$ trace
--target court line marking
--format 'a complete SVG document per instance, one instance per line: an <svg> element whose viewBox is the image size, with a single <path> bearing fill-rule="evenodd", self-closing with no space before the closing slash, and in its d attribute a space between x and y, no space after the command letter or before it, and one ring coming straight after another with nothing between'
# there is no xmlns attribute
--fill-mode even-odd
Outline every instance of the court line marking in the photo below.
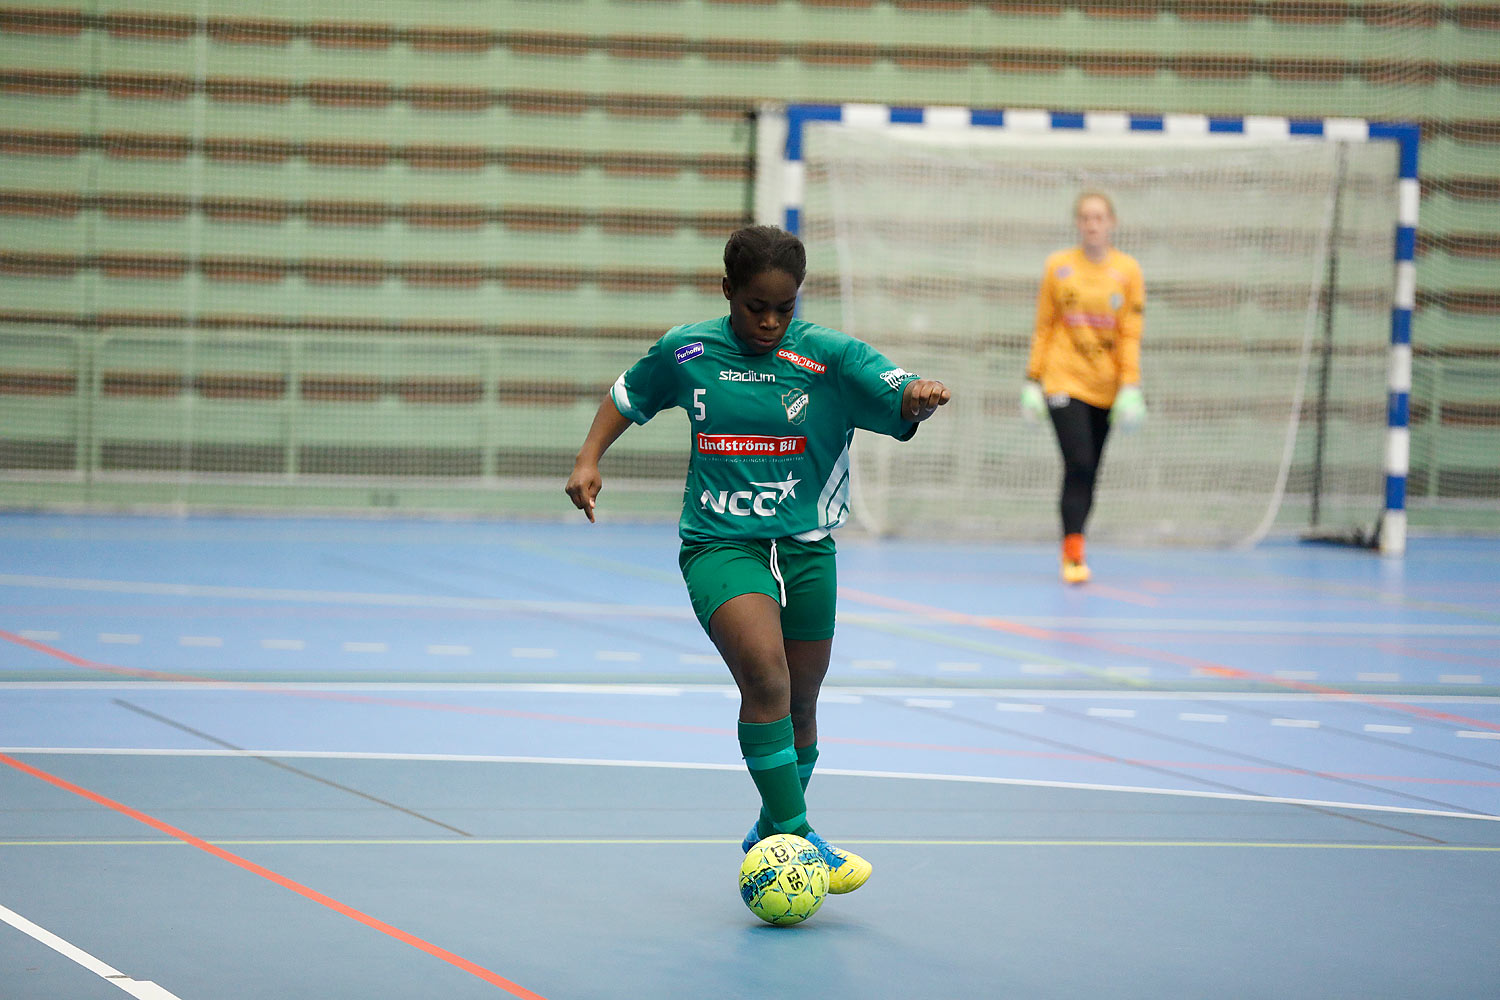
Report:
<svg viewBox="0 0 1500 1000"><path fill-rule="evenodd" d="M575 724L702 734L725 735L729 730L667 723L654 723L617 719L579 717L510 709L467 706L312 690L281 690L271 686L261 690L307 698L335 700L361 704L374 704L471 715L485 715ZM85 660L49 646L0 629L0 637L63 659L67 662L114 672L180 680L202 680L191 676L134 670ZM940 750L948 752L985 753L998 756L1051 757L1076 760L1092 758L1075 754L1040 753L1032 751L1007 751L948 746L914 745L916 749ZM1429 716L1462 720L1472 725L1490 727L1500 738L1500 726L1394 702L1394 707ZM898 747L898 743L849 738L830 738L830 741L852 745ZM1097 759L1110 763L1161 765L1165 762L1147 762L1131 759L1115 759L1100 754ZM934 699L907 698L906 704L933 707L951 707L951 702L941 705ZM1178 761L1169 765L1176 769L1200 769L1213 766L1200 762L1187 763ZM1358 697L1345 692L1333 691L1358 701L1379 702L1379 697ZM1317 777L1339 779L1337 774L1312 772ZM1383 781L1423 779L1397 779L1386 776ZM733 697L734 692L726 687L726 694ZM1294 769L1293 773L1303 773L1302 769ZM1313 726L1310 720L1302 724Z"/></svg>
<svg viewBox="0 0 1500 1000"><path fill-rule="evenodd" d="M227 862L268 880L310 900L426 953L524 1000L546 1000L539 995L469 960L380 920L294 880L248 860L143 812L0 752L0 762L57 788L114 811Z"/></svg>
<svg viewBox="0 0 1500 1000"><path fill-rule="evenodd" d="M0 762L10 762L10 755L147 756L176 757L252 757L434 762L527 764L743 772L743 763L656 761L598 758L547 757L524 755L483 755L357 751L253 750L232 751L228 749L0 747ZM989 776L818 767L818 774L882 779L926 781L1115 792L1331 808L1500 822L1500 815L1255 794Z"/></svg>
<svg viewBox="0 0 1500 1000"><path fill-rule="evenodd" d="M272 690L448 692L483 691L556 694L669 694L738 692L732 683L709 683L477 681L290 681L286 680L244 681L193 679L181 674L178 679L148 679L136 681L82 680L0 680L0 690L108 691L113 690L184 690L264 692ZM911 687L828 684L822 689L860 695L898 697L931 695L940 689L942 696L962 699L1019 697L1062 700L1263 701L1380 704L1384 701L1441 704L1494 705L1495 698L1477 694L1415 694L1407 695L1286 691L1212 691L1160 689L1058 689L986 687ZM104 667L109 665L84 661L75 665Z"/></svg>
<svg viewBox="0 0 1500 1000"><path fill-rule="evenodd" d="M204 585L0 573L0 586L191 597L210 597L303 603L470 609L503 612L685 619L691 617L691 610L677 605L666 606L462 597L432 595ZM1016 616L1010 620L1031 628L1124 629L1148 632L1197 631L1204 630L1267 633L1430 636L1500 636L1500 625L1434 624L1427 623L1262 621L1191 619L1090 618L1053 616ZM841 620L859 624L871 619L857 614L840 614ZM840 586L839 592L859 601L865 593ZM927 612L911 611L913 621L932 617Z"/></svg>
<svg viewBox="0 0 1500 1000"><path fill-rule="evenodd" d="M1500 853L1500 845L1404 844L1274 841L1138 841L1124 840L867 838L841 838L842 842L865 845L936 847L1062 847L1219 848L1295 848L1304 849ZM739 843L723 838L592 838L502 837L451 839L423 838L296 838L216 839L212 842L220 846L255 846L278 847L317 846L353 847L368 846L719 846ZM181 841L170 839L133 840L52 840L40 841L0 840L0 847L184 847Z"/></svg>
<svg viewBox="0 0 1500 1000"><path fill-rule="evenodd" d="M205 585L123 580L54 577L24 574L0 574L0 586L190 597L208 597L300 603L462 609L520 613L546 613L573 615L690 618L692 609L676 606L648 606L607 603L525 600L493 598L471 598L433 595Z"/></svg>
<svg viewBox="0 0 1500 1000"><path fill-rule="evenodd" d="M1281 678L1194 657L1184 656L1147 647L1107 640L1076 632L1062 632L1039 628L992 616L977 615L845 587L838 587L839 594L863 603L889 610L928 615L933 621L969 626L1048 641L1065 643L1189 668L1204 675L1268 683L1310 693L1336 694L1360 701L1374 698L1334 687ZM1384 707L1426 718L1459 723L1475 728L1500 732L1500 724L1440 712L1399 700L1381 700ZM1146 682L1130 681L1142 685Z"/></svg>
<svg viewBox="0 0 1500 1000"><path fill-rule="evenodd" d="M0 920L91 972L139 1000L181 1000L177 996L154 982L132 979L89 953L4 906L0 904Z"/></svg>

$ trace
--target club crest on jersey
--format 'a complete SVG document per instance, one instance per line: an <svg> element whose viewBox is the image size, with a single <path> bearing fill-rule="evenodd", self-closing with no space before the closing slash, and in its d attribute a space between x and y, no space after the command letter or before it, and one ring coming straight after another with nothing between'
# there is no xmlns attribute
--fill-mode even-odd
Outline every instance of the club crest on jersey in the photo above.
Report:
<svg viewBox="0 0 1500 1000"><path fill-rule="evenodd" d="M800 389L792 389L780 397L786 411L788 420L792 424L801 424L806 416L808 406L810 402L810 396L804 391Z"/></svg>
<svg viewBox="0 0 1500 1000"><path fill-rule="evenodd" d="M674 355L676 361L679 365L704 354L704 347L702 342L696 342L676 349Z"/></svg>
<svg viewBox="0 0 1500 1000"><path fill-rule="evenodd" d="M915 377L914 373L909 372L902 368L899 367L880 373L879 378L886 382L891 388L896 389L901 388L903 381L907 379Z"/></svg>
<svg viewBox="0 0 1500 1000"><path fill-rule="evenodd" d="M779 349L776 353L778 357L814 373L821 374L825 373L827 369L825 364L813 360L786 349Z"/></svg>

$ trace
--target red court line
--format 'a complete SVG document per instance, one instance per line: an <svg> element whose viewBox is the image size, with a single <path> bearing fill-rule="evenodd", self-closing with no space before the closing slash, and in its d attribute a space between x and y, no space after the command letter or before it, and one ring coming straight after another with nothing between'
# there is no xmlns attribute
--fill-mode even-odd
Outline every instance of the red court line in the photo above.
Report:
<svg viewBox="0 0 1500 1000"><path fill-rule="evenodd" d="M193 682L208 682L207 678L184 674L127 667L88 660L31 639L0 629L0 639L2 639L62 660L72 665L94 670L145 679Z"/></svg>
<svg viewBox="0 0 1500 1000"><path fill-rule="evenodd" d="M1339 688L1276 677L1223 664L1078 633L1053 630L1011 622L995 617L971 614L839 586L838 593L857 601L890 610L920 614L939 621L982 628L1044 640L1067 643L1133 657L1187 667L1210 675L1258 682L1308 693L1333 695L1427 718L1500 732L1498 724L1375 696L1358 694Z"/></svg>
<svg viewBox="0 0 1500 1000"><path fill-rule="evenodd" d="M1500 659L1432 649L1418 648L1403 642L1394 642L1378 636L1349 635L1345 636L1279 634L1257 634L1245 632L1205 632L1157 634L1152 641L1158 643L1220 642L1229 645L1258 646L1290 646L1367 648L1415 659L1428 659L1460 663L1472 663L1491 668L1500 668ZM1132 637L1140 633L1112 632L1098 632L1095 637L1118 639ZM1495 648L1495 640L1487 640L1475 648ZM1429 637L1430 641L1456 641L1447 637Z"/></svg>
<svg viewBox="0 0 1500 1000"><path fill-rule="evenodd" d="M1087 589L1087 593L1145 607L1156 607L1160 605L1160 601L1157 597L1122 588L1118 588L1107 585L1093 583Z"/></svg>
<svg viewBox="0 0 1500 1000"><path fill-rule="evenodd" d="M300 883L239 856L140 811L1 753L0 762L61 789L108 808L283 887L319 904L433 956L504 990L523 1000L546 1000L539 995L473 962L371 916Z"/></svg>
<svg viewBox="0 0 1500 1000"><path fill-rule="evenodd" d="M252 692L336 702L566 724L730 737L735 730L719 727L559 714L352 693L293 689L273 685L254 685ZM825 735L819 738L825 743L876 748L1018 758L1152 766L1188 770L1229 771L1336 778L1357 776L1284 767L1118 757L1087 752L1044 751L915 742ZM127 669L86 660L36 642L21 640L31 647L84 668L123 671ZM1500 787L1500 782L1491 782L1409 776L1381 776L1381 780L1399 783L1457 784ZM173 679L212 683L211 679L186 675L161 675ZM12 634L0 629L0 638L11 638Z"/></svg>

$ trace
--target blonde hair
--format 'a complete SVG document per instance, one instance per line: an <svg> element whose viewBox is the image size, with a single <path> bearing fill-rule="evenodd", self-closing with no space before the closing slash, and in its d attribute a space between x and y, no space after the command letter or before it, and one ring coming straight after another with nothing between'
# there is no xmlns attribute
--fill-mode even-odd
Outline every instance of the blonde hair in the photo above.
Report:
<svg viewBox="0 0 1500 1000"><path fill-rule="evenodd" d="M1076 197L1073 204L1073 213L1075 218L1085 201L1091 199L1099 199L1105 204L1111 218L1117 218L1114 204L1110 196L1100 190L1085 190Z"/></svg>

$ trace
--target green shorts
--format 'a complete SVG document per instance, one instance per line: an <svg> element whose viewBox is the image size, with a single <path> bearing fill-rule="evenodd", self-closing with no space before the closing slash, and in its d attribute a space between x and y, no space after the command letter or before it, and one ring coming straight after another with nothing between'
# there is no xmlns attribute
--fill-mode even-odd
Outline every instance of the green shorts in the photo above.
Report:
<svg viewBox="0 0 1500 1000"><path fill-rule="evenodd" d="M780 603L783 638L798 640L820 640L832 637L835 631L836 581L835 543L831 535L817 541L803 542L789 538L729 540L701 543L684 542L679 555L679 562L696 616L707 633L712 614L729 599L748 593L764 593Z"/></svg>

